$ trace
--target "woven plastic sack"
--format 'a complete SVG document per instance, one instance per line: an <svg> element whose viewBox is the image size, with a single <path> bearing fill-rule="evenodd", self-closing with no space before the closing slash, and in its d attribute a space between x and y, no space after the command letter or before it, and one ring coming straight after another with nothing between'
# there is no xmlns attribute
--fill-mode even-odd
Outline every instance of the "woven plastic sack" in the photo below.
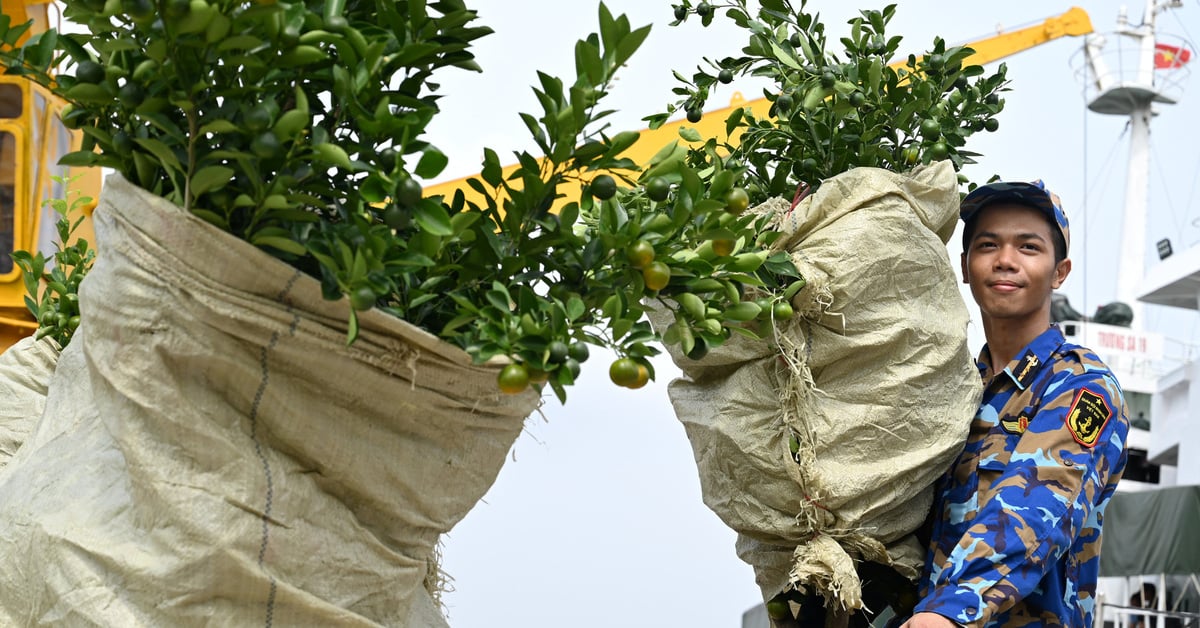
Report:
<svg viewBox="0 0 1200 628"><path fill-rule="evenodd" d="M37 341L31 336L22 339L0 354L0 431L0 469L4 468L32 431L44 408L48 385L59 356L57 342L47 337Z"/></svg>
<svg viewBox="0 0 1200 628"><path fill-rule="evenodd" d="M317 281L112 175L95 212L99 258L81 287L82 326L62 355L50 384L43 417L0 478L0 626L445 626L437 602L436 544L489 489L538 396L499 394L494 369L472 365L468 355L378 310L362 313L359 340L346 347L348 304L323 300Z"/></svg>
<svg viewBox="0 0 1200 628"><path fill-rule="evenodd" d="M788 251L807 284L792 300L797 317L776 325L773 341L755 341L738 335L697 362L672 351L685 376L669 384L670 398L693 446L705 503L738 534L738 555L753 567L765 600L791 588L822 594L833 608L857 609L863 605L855 561L879 561L915 581L924 555L913 535L930 510L933 483L960 451L981 396L981 383L967 344L968 315L945 247L957 219L958 196L955 173L947 161L905 175L861 167L832 178L792 209L785 200L772 200L755 211L776 213L775 227L785 234L776 245Z"/></svg>

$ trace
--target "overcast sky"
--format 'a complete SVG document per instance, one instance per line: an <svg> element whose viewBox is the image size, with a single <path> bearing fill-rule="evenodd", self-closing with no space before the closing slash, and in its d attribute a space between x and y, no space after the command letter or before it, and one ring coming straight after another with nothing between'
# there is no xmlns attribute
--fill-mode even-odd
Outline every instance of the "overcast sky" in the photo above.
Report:
<svg viewBox="0 0 1200 628"><path fill-rule="evenodd" d="M670 406L665 385L679 373L665 358L656 363L660 380L637 392L616 388L607 381L608 356L595 352L564 408L549 398L542 417L532 416L490 494L445 539L444 566L457 589L445 597L454 628L644 627L739 628L742 613L760 600L751 569L734 555L734 535L702 502L690 445ZM1072 225L1074 272L1063 289L1076 309L1088 314L1114 298L1128 145L1125 118L1088 113L1079 76L1082 39L1064 38L1007 59L1012 86L998 133L973 137L971 147L986 156L965 172L980 181L994 173L1015 181L1041 178L1062 197ZM443 76L444 110L430 128L429 139L452 157L445 179L476 173L484 145L504 154L532 146L516 113L538 111L530 87L538 70L569 77L573 42L596 28L596 5L589 0L469 0L495 32L475 48L485 73ZM702 28L694 22L672 29L669 1L612 0L610 9L629 14L634 25L654 24L650 38L622 74L610 105L621 112L613 119L617 128L641 129L641 117L661 111L671 99L672 69L690 73L702 56L719 57L738 51L745 38L731 28ZM1182 75L1180 104L1162 107L1153 122L1147 242L1170 237L1177 251L1200 242L1196 193L1200 162L1195 130L1200 115L1197 79ZM889 32L905 36L904 50L920 53L938 34L954 45L1065 12L1073 4L1038 2L991 3L902 0ZM1190 2L1159 17L1160 32L1193 41L1200 32L1200 11ZM1170 328L1186 342L1196 341L1195 315L1151 308L1146 314L1147 329ZM807 8L818 11L835 36L859 10L883 5L812 0ZM1121 3L1108 1L1075 2L1088 11L1098 32L1113 31ZM758 86L736 82L717 93L710 107L723 107L736 89L756 98ZM1129 21L1140 24L1144 4L1132 3ZM972 350L983 340L975 329Z"/></svg>

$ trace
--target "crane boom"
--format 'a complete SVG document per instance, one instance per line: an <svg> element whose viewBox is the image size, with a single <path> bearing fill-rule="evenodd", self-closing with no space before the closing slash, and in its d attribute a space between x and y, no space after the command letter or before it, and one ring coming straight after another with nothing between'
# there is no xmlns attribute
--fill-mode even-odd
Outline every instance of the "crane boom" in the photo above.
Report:
<svg viewBox="0 0 1200 628"><path fill-rule="evenodd" d="M1090 18L1085 9L1073 7L1063 14L1051 17L1031 26L1004 32L964 44L975 51L965 60L963 64L984 65L1065 36L1081 36L1094 32ZM702 137L719 137L724 134L725 121L734 108L749 108L756 117L767 117L771 102L764 98L748 101L739 93L735 93L728 107L706 112L698 123L687 123L682 120L667 123L654 130L642 130L638 141L622 154L637 163L646 163L664 146L674 141L681 141L678 132L680 127L686 125L696 129ZM441 195L449 199L459 190L468 200L484 205L483 196L468 186L467 181L479 175L472 175L427 186L425 195ZM558 190L567 198L578 197L581 183L569 182ZM513 163L502 170L506 179L518 166ZM889 64L894 68L906 65L907 59Z"/></svg>
<svg viewBox="0 0 1200 628"><path fill-rule="evenodd" d="M966 44L976 52L966 61L971 64L982 65L994 62L1025 50L1065 36L1081 36L1093 33L1093 28L1089 15L1082 8L1074 7L1063 14L1049 18L1038 24L1007 32L1001 32L994 36Z"/></svg>

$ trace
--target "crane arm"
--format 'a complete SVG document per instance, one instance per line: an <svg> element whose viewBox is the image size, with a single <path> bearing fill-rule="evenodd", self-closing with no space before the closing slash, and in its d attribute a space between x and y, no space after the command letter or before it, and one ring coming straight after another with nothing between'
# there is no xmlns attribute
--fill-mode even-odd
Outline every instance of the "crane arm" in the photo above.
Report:
<svg viewBox="0 0 1200 628"><path fill-rule="evenodd" d="M976 51L964 60L964 65L984 65L1065 36L1079 36L1093 33L1090 17L1082 8L1074 7L1063 14L1051 17L1038 24L980 39L963 45ZM766 98L747 101L737 92L728 107L707 112L699 122L691 125L705 137L716 137L724 132L724 122L732 109L749 107L758 118L766 116L771 104ZM656 130L642 130L637 142L623 154L637 163L645 163L667 144L679 139L678 130L685 122L677 121L664 124ZM467 181L479 175L472 175L427 186L426 195L442 195L450 199L460 189L468 199L484 205L481 195L467 185ZM579 183L572 183L558 191L569 196L578 196ZM503 168L503 174L506 179L518 166L514 164ZM894 68L906 65L907 59L889 64Z"/></svg>
<svg viewBox="0 0 1200 628"><path fill-rule="evenodd" d="M966 63L984 65L1065 36L1081 36L1093 33L1093 27L1086 11L1078 7L1073 7L1065 13L1049 18L1038 24L1012 31L999 33L994 36L965 44L976 52L968 58Z"/></svg>

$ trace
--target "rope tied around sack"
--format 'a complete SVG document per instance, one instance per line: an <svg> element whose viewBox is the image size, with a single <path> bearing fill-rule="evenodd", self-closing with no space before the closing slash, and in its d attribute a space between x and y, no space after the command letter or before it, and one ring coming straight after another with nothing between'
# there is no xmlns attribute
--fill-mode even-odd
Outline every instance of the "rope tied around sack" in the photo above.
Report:
<svg viewBox="0 0 1200 628"><path fill-rule="evenodd" d="M789 247L788 252L806 284L794 297L791 304L797 314L786 334L776 327L775 340L780 352L778 363L780 367L779 404L783 411L783 423L796 445L790 459L798 466L797 482L805 505L795 516L796 523L811 534L795 547L788 584L804 593L811 587L825 599L827 606L853 609L862 608L861 585L852 555L862 559L889 562L884 545L857 530L837 528L837 514L823 503L819 488L809 482L817 478L816 441L808 421L818 413L811 400L823 392L816 386L810 367L814 324L832 324L844 332L846 320L842 314L831 310L834 300L827 277L808 260L802 248L782 237L776 247ZM761 212L775 211L774 227L786 233L792 233L798 220L797 203L779 199L772 199L755 209Z"/></svg>

